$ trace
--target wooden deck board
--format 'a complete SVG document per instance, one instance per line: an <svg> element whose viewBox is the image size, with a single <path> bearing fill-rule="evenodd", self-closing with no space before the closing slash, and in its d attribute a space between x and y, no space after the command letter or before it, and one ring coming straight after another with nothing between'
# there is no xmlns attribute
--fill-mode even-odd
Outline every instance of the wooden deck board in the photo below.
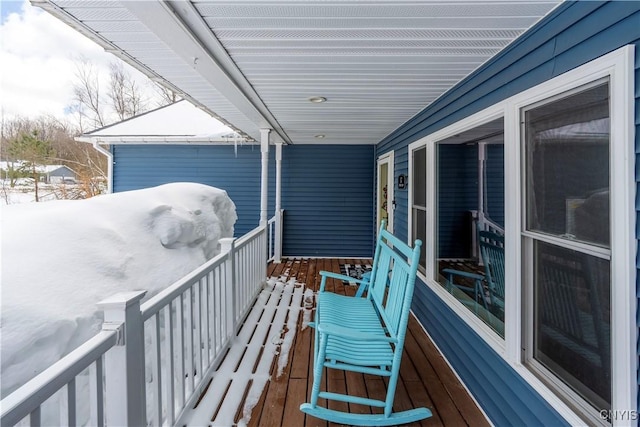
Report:
<svg viewBox="0 0 640 427"><path fill-rule="evenodd" d="M394 410L405 410L421 406L429 407L434 417L409 425L414 426L488 426L489 423L416 320L412 317L409 324L399 382L396 391ZM298 320L298 330L290 352L288 365L281 376L268 382L252 414L249 426L312 426L325 427L335 425L304 414L298 410L300 404L306 401L310 395L313 381L313 344L314 330L303 326L302 314ZM340 263L362 263L362 260L340 259L297 259L269 265L268 277L276 277L285 282L293 279L316 292L320 284L319 270L340 272ZM369 375L330 370L328 375L323 375L323 390L328 385L332 391L345 392L376 398L384 397L389 380ZM358 287L345 285L340 280L328 279L326 289L352 296ZM371 409L366 406L332 402L330 407L357 413L370 413ZM327 405L321 398L321 405Z"/></svg>

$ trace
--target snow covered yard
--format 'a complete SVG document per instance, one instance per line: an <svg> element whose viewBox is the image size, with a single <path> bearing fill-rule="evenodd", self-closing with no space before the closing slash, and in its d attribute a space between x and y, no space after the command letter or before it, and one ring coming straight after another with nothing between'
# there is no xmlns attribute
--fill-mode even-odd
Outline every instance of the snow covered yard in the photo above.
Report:
<svg viewBox="0 0 640 427"><path fill-rule="evenodd" d="M102 320L95 303L118 292L145 289L150 297L219 253L218 239L232 236L236 218L235 207L225 191L199 184L175 183L149 189L99 196L92 199L2 206L1 345L2 398L96 333Z"/></svg>
<svg viewBox="0 0 640 427"><path fill-rule="evenodd" d="M35 196L33 179L29 178L19 178L12 188L9 180L0 180L0 205L11 205L29 203L35 202ZM81 184L66 183L63 182L59 183L39 183L38 197L40 202L45 202L59 200L73 200L86 198L86 190ZM96 182L95 184L104 191L104 183Z"/></svg>

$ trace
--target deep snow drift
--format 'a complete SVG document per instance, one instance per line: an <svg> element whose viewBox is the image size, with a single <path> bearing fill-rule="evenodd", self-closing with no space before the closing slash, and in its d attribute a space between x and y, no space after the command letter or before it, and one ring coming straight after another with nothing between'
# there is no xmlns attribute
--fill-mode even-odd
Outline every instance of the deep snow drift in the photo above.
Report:
<svg viewBox="0 0 640 427"><path fill-rule="evenodd" d="M105 195L85 200L51 202L4 206L0 210L2 216L1 321L1 358L2 398L96 333L101 322L96 303L118 292L145 289L147 299L219 253L218 240L222 237L231 237L236 219L235 205L223 190L195 183L175 183L148 189Z"/></svg>

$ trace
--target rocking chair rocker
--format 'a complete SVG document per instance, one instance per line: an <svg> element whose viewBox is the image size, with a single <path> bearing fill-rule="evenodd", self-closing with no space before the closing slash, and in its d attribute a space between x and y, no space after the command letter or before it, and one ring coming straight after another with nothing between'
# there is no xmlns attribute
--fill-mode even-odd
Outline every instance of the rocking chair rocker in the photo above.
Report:
<svg viewBox="0 0 640 427"><path fill-rule="evenodd" d="M310 324L316 329L314 353L314 379L310 402L299 406L302 412L328 421L350 425L381 426L404 424L427 418L432 415L428 408L420 408L397 412L392 411L417 269L419 260L421 241L416 239L413 249L385 230L384 221L380 230L366 296L346 296L324 291L327 278L354 281L344 275L321 271L322 280L318 296L314 323ZM324 368L343 370L389 377L385 401L319 390ZM318 398L366 405L385 409L383 414L357 414L338 411L318 406Z"/></svg>

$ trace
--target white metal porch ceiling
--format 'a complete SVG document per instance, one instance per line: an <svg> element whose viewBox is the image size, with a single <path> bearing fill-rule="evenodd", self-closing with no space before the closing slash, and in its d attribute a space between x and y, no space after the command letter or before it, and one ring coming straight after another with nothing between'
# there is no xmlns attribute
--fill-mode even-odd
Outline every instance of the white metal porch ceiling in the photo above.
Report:
<svg viewBox="0 0 640 427"><path fill-rule="evenodd" d="M201 106L252 138L259 139L261 126L275 129L272 140L303 144L375 144L401 125L499 51L557 5L557 0L438 1L314 0L214 0L144 1L32 0L152 77L168 83ZM326 97L325 103L310 103L309 97Z"/></svg>

